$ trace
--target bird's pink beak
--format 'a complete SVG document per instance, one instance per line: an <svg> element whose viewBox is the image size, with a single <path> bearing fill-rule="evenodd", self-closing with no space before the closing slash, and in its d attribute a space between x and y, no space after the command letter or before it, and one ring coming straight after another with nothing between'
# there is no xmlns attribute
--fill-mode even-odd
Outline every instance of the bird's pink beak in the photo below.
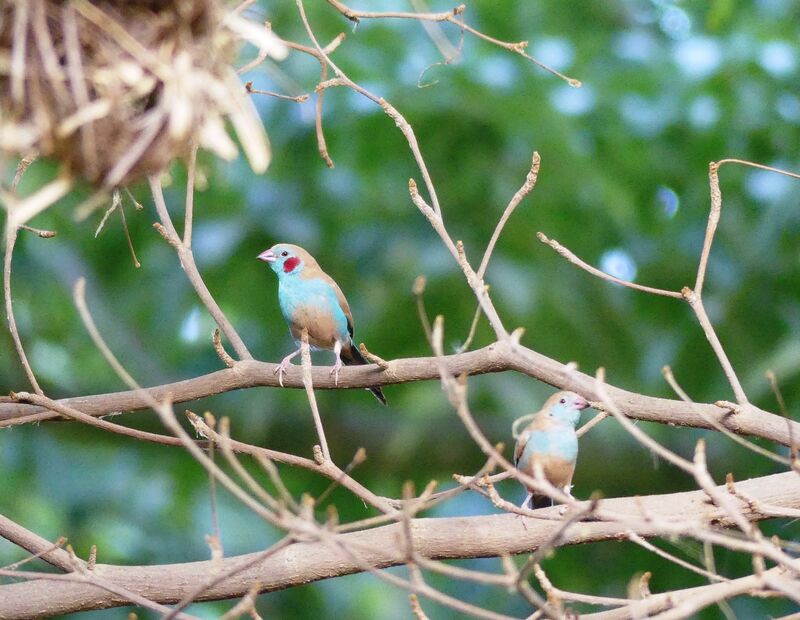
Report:
<svg viewBox="0 0 800 620"><path fill-rule="evenodd" d="M582 398L580 398L575 402L575 406L578 410L582 410L590 407L590 403L586 400Z"/></svg>
<svg viewBox="0 0 800 620"><path fill-rule="evenodd" d="M258 259L267 262L274 262L277 258L275 254L272 249L268 249L263 252L257 256Z"/></svg>

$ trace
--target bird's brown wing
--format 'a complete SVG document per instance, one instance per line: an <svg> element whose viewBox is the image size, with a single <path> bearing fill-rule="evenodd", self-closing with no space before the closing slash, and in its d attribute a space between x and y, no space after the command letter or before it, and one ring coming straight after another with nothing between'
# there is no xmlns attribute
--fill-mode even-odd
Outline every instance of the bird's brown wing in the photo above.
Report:
<svg viewBox="0 0 800 620"><path fill-rule="evenodd" d="M318 278L323 280L333 288L336 294L340 307L346 316L348 332L352 339L354 332L352 314L348 303L340 288L332 277L322 270L313 258L309 254L300 248L304 255L304 260L308 261L300 277L307 280Z"/></svg>
<svg viewBox="0 0 800 620"><path fill-rule="evenodd" d="M328 274L324 274L326 281L334 288L339 304L347 319L347 325L350 336L352 339L354 332L352 314L348 303L343 293L337 283Z"/></svg>

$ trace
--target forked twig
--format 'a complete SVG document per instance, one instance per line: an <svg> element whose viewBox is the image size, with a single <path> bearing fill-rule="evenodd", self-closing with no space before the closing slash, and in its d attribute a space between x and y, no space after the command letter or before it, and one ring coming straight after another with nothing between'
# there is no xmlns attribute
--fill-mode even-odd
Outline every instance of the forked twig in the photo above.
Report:
<svg viewBox="0 0 800 620"><path fill-rule="evenodd" d="M214 299L204 282L195 263L193 253L190 246L185 245L178 234L169 215L160 182L158 178L150 176L149 182L154 201L161 223L158 229L168 242L175 248L184 271L201 300L222 331L230 342L240 359L249 360L253 358L243 341ZM191 230L191 216L187 214L188 221L186 225L186 232ZM191 243L191 232L186 238Z"/></svg>
<svg viewBox="0 0 800 620"><path fill-rule="evenodd" d="M508 204L500 218L496 226L485 251L479 267L476 273L478 279L483 279L485 273L492 254L499 237L507 222L517 207L521 202L534 188L537 180L541 162L541 158L538 152L534 151L532 158L532 162L531 167L522 186L514 195Z"/></svg>
<svg viewBox="0 0 800 620"><path fill-rule="evenodd" d="M800 178L800 175L775 168L743 160L733 159L724 159L709 164L709 180L711 204L705 236L697 269L694 288L683 287L680 292L654 288L619 279L588 264L558 242L547 238L542 232L536 234L539 240L553 248L559 254L573 264L597 277L632 289L653 294L683 299L689 303L731 386L737 401L741 405L748 404L748 399L735 371L716 333L704 307L702 295L706 272L711 249L721 215L722 197L717 170L725 163L737 163L786 175L795 178Z"/></svg>
<svg viewBox="0 0 800 620"><path fill-rule="evenodd" d="M357 11L348 7L338 0L328 0L328 3L350 20L357 23L362 19L387 19L391 18L412 19L421 21L448 22L458 26L462 31L466 31L481 39L517 54L523 57L544 70L566 81L571 87L581 87L581 82L575 78L570 78L526 53L528 41L510 42L505 42L490 36L470 26L459 18L466 8L464 4L459 5L452 10L436 13L386 12Z"/></svg>

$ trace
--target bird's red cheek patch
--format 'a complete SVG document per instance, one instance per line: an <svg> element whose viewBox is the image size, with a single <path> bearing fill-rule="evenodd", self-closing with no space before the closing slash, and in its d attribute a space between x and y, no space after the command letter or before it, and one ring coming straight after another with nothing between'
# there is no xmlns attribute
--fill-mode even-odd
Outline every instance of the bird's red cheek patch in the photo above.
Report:
<svg viewBox="0 0 800 620"><path fill-rule="evenodd" d="M284 262L283 269L285 273L289 273L293 271L300 263L300 259L296 257L290 257Z"/></svg>

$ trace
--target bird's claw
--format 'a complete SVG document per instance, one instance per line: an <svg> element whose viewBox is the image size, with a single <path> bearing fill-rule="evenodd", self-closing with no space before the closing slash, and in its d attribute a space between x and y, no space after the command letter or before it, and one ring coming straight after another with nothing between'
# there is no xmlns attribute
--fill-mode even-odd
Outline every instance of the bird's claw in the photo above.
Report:
<svg viewBox="0 0 800 620"><path fill-rule="evenodd" d="M279 383L280 387L283 387L283 379L284 369L283 364L279 364L276 369L275 369L273 374L278 374Z"/></svg>
<svg viewBox="0 0 800 620"><path fill-rule="evenodd" d="M341 360L337 358L336 362L330 372L330 376L334 376L334 381L336 386L338 387L338 381L339 371L343 364Z"/></svg>
<svg viewBox="0 0 800 620"><path fill-rule="evenodd" d="M288 357L284 358L274 371L273 375L274 374L278 374L279 383L280 387L284 387L283 384L283 376L286 371L290 365L291 356L286 356Z"/></svg>
<svg viewBox="0 0 800 620"><path fill-rule="evenodd" d="M566 485L563 489L565 495L573 502L577 501L571 492L571 489L573 485ZM569 505L565 504L560 507L559 511L559 515L563 516L568 511L568 506Z"/></svg>

